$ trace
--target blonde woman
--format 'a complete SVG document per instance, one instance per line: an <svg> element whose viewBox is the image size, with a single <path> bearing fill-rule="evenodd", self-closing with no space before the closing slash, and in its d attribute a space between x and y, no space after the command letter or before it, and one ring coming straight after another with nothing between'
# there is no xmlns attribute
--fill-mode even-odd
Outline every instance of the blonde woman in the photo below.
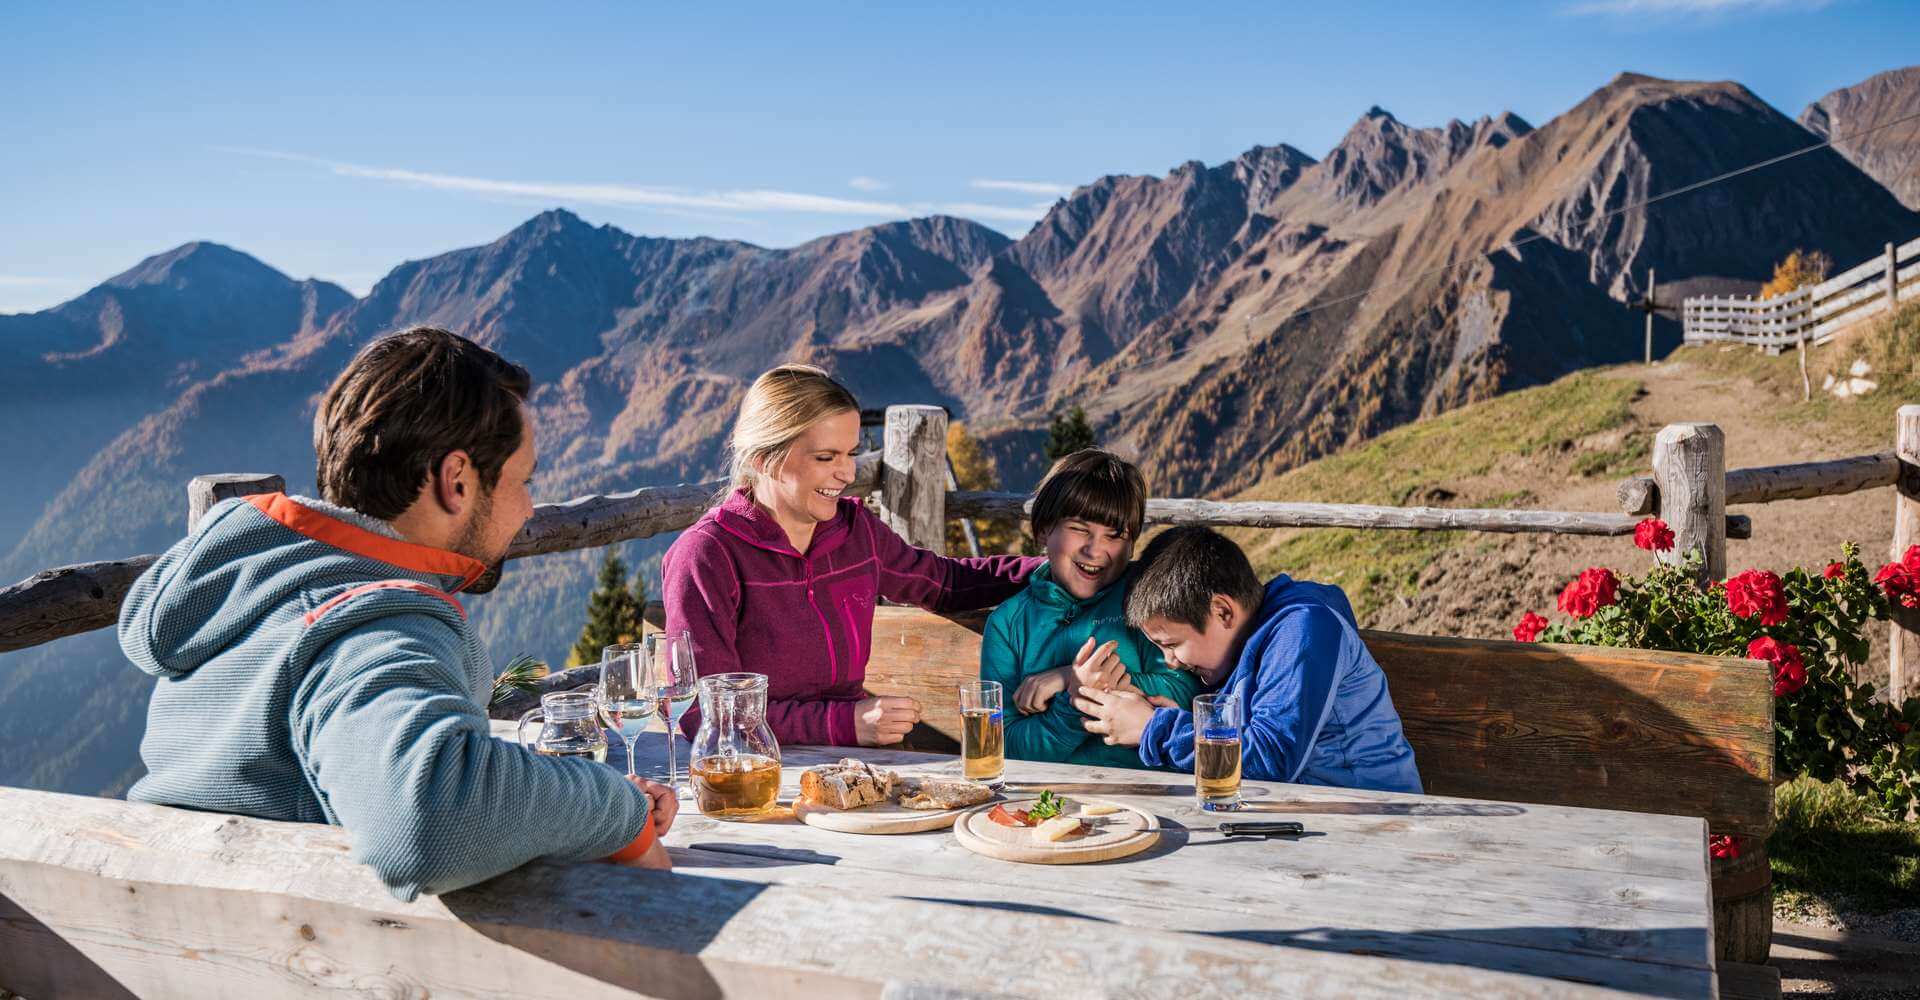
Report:
<svg viewBox="0 0 1920 1000"><path fill-rule="evenodd" d="M732 487L728 495L676 540L662 563L667 628L690 630L702 674L746 670L769 677L768 722L781 743L877 746L898 743L919 719L919 705L910 698L870 696L863 687L877 597L943 611L988 607L1021 590L1027 575L1044 560L1007 556L955 560L909 545L845 491L853 483L860 426L858 403L850 392L817 367L789 363L759 376L744 400L731 437ZM698 720L691 711L681 724L690 733Z"/></svg>

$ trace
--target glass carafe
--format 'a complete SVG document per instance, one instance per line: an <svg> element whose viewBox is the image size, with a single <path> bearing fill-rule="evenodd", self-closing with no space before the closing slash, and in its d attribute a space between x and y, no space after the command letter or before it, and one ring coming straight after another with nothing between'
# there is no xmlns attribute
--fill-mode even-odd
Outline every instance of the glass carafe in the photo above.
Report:
<svg viewBox="0 0 1920 1000"><path fill-rule="evenodd" d="M518 740L523 747L542 755L586 758L598 762L605 762L609 743L595 716L593 696L590 691L573 692L550 692L542 696L540 707L530 710L521 717L517 732ZM528 725L537 718L541 724L537 737L530 743L527 738Z"/></svg>
<svg viewBox="0 0 1920 1000"><path fill-rule="evenodd" d="M726 672L699 680L700 724L690 755L690 778L699 809L705 815L718 818L749 818L769 812L777 801L781 779L780 748L766 721L768 682L763 674Z"/></svg>

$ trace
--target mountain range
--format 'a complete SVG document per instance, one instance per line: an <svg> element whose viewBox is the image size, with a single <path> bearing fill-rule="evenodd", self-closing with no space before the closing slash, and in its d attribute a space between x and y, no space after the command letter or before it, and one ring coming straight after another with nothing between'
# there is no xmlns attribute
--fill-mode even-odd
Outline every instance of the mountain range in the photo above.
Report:
<svg viewBox="0 0 1920 1000"><path fill-rule="evenodd" d="M1794 122L1736 83L1673 82L1625 73L1538 129L1511 112L1417 128L1373 107L1319 160L1289 145L1258 146L1218 166L1189 161L1163 176L1110 175L1078 187L1017 241L965 219L934 217L887 223L776 250L723 239L651 239L548 210L491 243L399 265L360 299L322 280L295 281L233 248L194 242L151 258L70 302L40 313L0 316L0 411L22 451L0 491L0 578L15 580L47 566L161 550L183 529L185 481L202 472L276 471L297 491L312 491L311 417L316 396L356 349L383 333L421 322L452 327L530 368L543 457L535 492L548 499L716 476L731 414L752 377L779 359L813 360L835 372L868 404L940 402L979 430L1013 488L1032 485L1048 413L1082 404L1106 443L1136 458L1158 496L1222 495L1415 419L1576 370L1639 356L1648 269L1659 274L1661 299L1701 288L1754 288L1791 249L1820 248L1844 267L1920 230L1920 216L1890 189L1907 148L1852 123L1920 102L1920 71L1887 73L1817 101ZM146 680L121 662L108 632L0 656L0 784L115 792L135 777ZM577 630L596 555L574 552L516 563L500 592L473 601L475 621L501 661L519 650L559 658ZM1644 200L1819 142L1810 131L1846 140L1640 209ZM629 558L650 562L667 538L628 545ZM1656 331L1662 352L1678 341L1678 327L1663 320Z"/></svg>

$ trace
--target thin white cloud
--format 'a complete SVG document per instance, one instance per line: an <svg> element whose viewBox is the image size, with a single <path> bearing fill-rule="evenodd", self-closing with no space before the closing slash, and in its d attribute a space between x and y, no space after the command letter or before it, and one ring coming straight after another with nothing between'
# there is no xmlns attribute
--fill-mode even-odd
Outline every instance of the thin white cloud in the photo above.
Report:
<svg viewBox="0 0 1920 1000"><path fill-rule="evenodd" d="M342 177L406 184L417 187L494 198L518 198L635 208L677 213L693 211L748 213L784 212L878 218L906 218L936 213L1030 223L1043 215L1050 205L1012 206L965 202L905 202L855 199L774 189L692 190L673 187L614 184L506 180L356 164L288 152L240 147L215 147L221 151L316 165Z"/></svg>
<svg viewBox="0 0 1920 1000"><path fill-rule="evenodd" d="M1754 12L1776 10L1817 10L1830 6L1831 0L1587 0L1567 6L1564 12L1575 15L1620 15L1631 16L1676 15L1709 15L1748 11Z"/></svg>
<svg viewBox="0 0 1920 1000"><path fill-rule="evenodd" d="M943 214L974 218L1022 222L1038 221L1051 207L1051 203L1040 203L1026 207L993 205L973 202L956 202L937 205L937 210Z"/></svg>
<svg viewBox="0 0 1920 1000"><path fill-rule="evenodd" d="M849 186L860 191L873 192L885 190L888 186L885 182L868 176L855 176L849 180Z"/></svg>
<svg viewBox="0 0 1920 1000"><path fill-rule="evenodd" d="M1073 192L1073 185L1046 182L984 179L974 179L969 182L969 187L982 190L1006 191L1032 195L1051 196L1064 196Z"/></svg>

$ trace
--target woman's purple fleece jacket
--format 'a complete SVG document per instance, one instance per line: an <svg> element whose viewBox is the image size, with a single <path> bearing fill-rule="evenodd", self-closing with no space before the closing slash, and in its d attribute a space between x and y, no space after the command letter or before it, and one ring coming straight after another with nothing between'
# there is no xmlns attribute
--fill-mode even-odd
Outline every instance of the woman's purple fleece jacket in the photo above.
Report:
<svg viewBox="0 0 1920 1000"><path fill-rule="evenodd" d="M740 487L680 536L665 555L662 566L666 628L690 630L701 676L741 670L764 674L769 678L768 722L780 743L855 745L854 704L867 696L863 685L877 597L943 612L990 607L1022 589L1026 576L1045 560L1010 556L953 559L907 544L855 498L841 498L835 519L817 525L807 553L796 552L780 525ZM681 727L690 734L697 725L697 711L687 713Z"/></svg>

